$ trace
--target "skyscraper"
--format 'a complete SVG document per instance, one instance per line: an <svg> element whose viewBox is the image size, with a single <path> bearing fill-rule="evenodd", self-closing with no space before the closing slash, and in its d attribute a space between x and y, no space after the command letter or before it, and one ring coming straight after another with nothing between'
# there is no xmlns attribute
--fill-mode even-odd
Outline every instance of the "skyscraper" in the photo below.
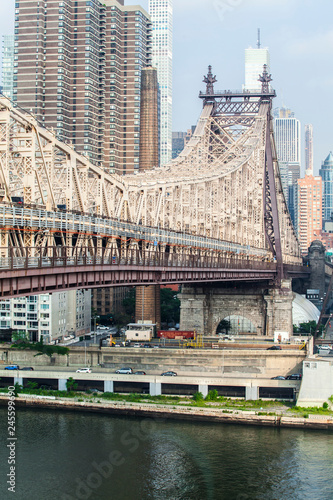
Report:
<svg viewBox="0 0 333 500"><path fill-rule="evenodd" d="M151 17L153 32L152 61L152 65L157 68L158 80L160 91L160 164L163 165L171 160L172 152L172 54L173 16L173 0L149 0L149 12Z"/></svg>
<svg viewBox="0 0 333 500"><path fill-rule="evenodd" d="M305 126L305 171L306 175L313 175L313 128L312 124L308 124L306 125Z"/></svg>
<svg viewBox="0 0 333 500"><path fill-rule="evenodd" d="M2 93L11 100L13 97L13 85L14 63L14 35L3 35L3 44L2 67L2 80L3 86Z"/></svg>
<svg viewBox="0 0 333 500"><path fill-rule="evenodd" d="M300 121L295 118L293 113L288 108L280 108L273 113L275 117L274 122L275 139L277 152L278 160L284 162L301 164L301 132Z"/></svg>
<svg viewBox="0 0 333 500"><path fill-rule="evenodd" d="M323 220L326 221L330 220L333 212L333 154L331 151L326 158L322 163L321 169L319 170L319 174L322 180L323 184Z"/></svg>
<svg viewBox="0 0 333 500"><path fill-rule="evenodd" d="M244 90L257 91L261 91L261 84L258 80L260 74L261 75L263 71L263 66L266 65L268 74L270 71L270 56L268 48L261 48L260 35L260 30L258 30L257 48L251 48L245 49L245 83L243 87Z"/></svg>
<svg viewBox="0 0 333 500"><path fill-rule="evenodd" d="M20 106L32 111L43 125L54 128L59 139L73 143L76 150L84 154L95 164L103 166L109 171L114 170L121 174L131 172L139 167L140 111L140 88L141 70L151 63L151 24L148 14L139 6L124 6L124 0L92 0L88 1L60 0L38 1L20 0L15 11L15 58L18 64L14 71L14 98Z"/></svg>
<svg viewBox="0 0 333 500"><path fill-rule="evenodd" d="M311 242L317 238L317 234L321 231L322 227L322 179L318 176L307 175L302 179L298 179L298 200L299 204L298 209L298 235L302 254L306 255Z"/></svg>
<svg viewBox="0 0 333 500"><path fill-rule="evenodd" d="M274 110L274 127L276 150L281 172L283 173L282 178L282 183L290 214L296 231L298 230L298 221L297 210L298 204L297 199L298 195L297 188L297 181L300 177L301 159L301 132L300 121L296 119L290 109L283 107Z"/></svg>

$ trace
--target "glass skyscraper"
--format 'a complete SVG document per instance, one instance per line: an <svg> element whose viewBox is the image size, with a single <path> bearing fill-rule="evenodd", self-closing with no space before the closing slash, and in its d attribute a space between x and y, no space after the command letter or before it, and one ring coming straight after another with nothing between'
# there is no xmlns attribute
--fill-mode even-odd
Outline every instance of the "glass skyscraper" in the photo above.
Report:
<svg viewBox="0 0 333 500"><path fill-rule="evenodd" d="M333 155L331 151L322 164L319 174L322 179L322 183L323 195L322 193L323 201L323 220L326 221L330 220L333 212Z"/></svg>
<svg viewBox="0 0 333 500"><path fill-rule="evenodd" d="M152 55L152 65L157 68L158 81L160 92L160 163L162 165L171 160L172 154L172 58L173 10L173 0L149 0L149 13L151 17L153 32Z"/></svg>
<svg viewBox="0 0 333 500"><path fill-rule="evenodd" d="M14 60L14 35L3 35L3 46L2 69L2 81L3 85L2 94L11 99L13 99L13 82Z"/></svg>

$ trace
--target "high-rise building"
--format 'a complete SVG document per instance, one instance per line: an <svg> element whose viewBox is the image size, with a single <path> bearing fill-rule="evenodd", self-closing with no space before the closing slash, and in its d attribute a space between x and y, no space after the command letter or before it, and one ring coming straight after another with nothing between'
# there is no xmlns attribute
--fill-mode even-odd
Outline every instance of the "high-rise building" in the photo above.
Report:
<svg viewBox="0 0 333 500"><path fill-rule="evenodd" d="M148 170L159 166L159 94L156 68L148 67L142 70L141 75L141 101L140 124L140 170Z"/></svg>
<svg viewBox="0 0 333 500"><path fill-rule="evenodd" d="M274 110L274 130L276 150L281 172L282 181L282 185L290 214L296 231L298 224L297 209L298 205L297 200L297 181L300 177L301 159L301 133L300 122L294 116L290 109L283 107Z"/></svg>
<svg viewBox="0 0 333 500"><path fill-rule="evenodd" d="M312 124L308 124L306 125L305 126L305 174L308 175L313 175L313 128Z"/></svg>
<svg viewBox="0 0 333 500"><path fill-rule="evenodd" d="M54 128L59 139L72 143L77 151L85 154L94 164L103 166L109 171L116 171L121 174L132 172L139 167L140 111L140 89L141 69L151 64L151 25L149 16L141 6L124 6L124 0L93 0L87 1L61 0L20 0L15 11L14 84L14 98L20 106L32 111L43 125Z"/></svg>
<svg viewBox="0 0 333 500"><path fill-rule="evenodd" d="M306 255L311 242L315 240L318 233L322 228L322 180L320 176L307 176L297 181L298 185L298 235L302 254Z"/></svg>
<svg viewBox="0 0 333 500"><path fill-rule="evenodd" d="M3 38L2 68L2 94L11 99L13 99L13 85L14 63L14 35L4 35Z"/></svg>
<svg viewBox="0 0 333 500"><path fill-rule="evenodd" d="M41 294L2 300L0 302L0 330L10 330L23 331L31 341L39 341L42 337L45 344L54 341L62 341L66 336L73 335L80 335L90 332L91 328L91 311L90 307L91 295L91 290L72 290L68 291L56 292L52 294Z"/></svg>
<svg viewBox="0 0 333 500"><path fill-rule="evenodd" d="M192 125L191 129L188 129L187 132L173 132L172 135L172 159L176 158L183 150L188 142L192 136L196 127Z"/></svg>
<svg viewBox="0 0 333 500"><path fill-rule="evenodd" d="M171 160L172 152L172 56L173 16L173 0L149 0L149 13L151 17L153 32L152 57L152 65L157 68L158 81L160 92L160 164L163 165Z"/></svg>
<svg viewBox="0 0 333 500"><path fill-rule="evenodd" d="M274 126L276 147L278 160L284 162L301 164L301 130L300 121L294 117L294 114L286 108L281 108L274 111Z"/></svg>
<svg viewBox="0 0 333 500"><path fill-rule="evenodd" d="M328 222L331 218L333 211L333 155L331 151L323 162L321 167L319 171L319 174L322 180L323 186L323 220Z"/></svg>
<svg viewBox="0 0 333 500"><path fill-rule="evenodd" d="M257 47L252 49L252 47L245 49L245 83L243 86L243 90L257 91L261 91L261 84L258 80L263 71L263 66L266 65L268 74L270 71L270 56L268 48L261 48L260 35L260 30L258 30L258 34Z"/></svg>

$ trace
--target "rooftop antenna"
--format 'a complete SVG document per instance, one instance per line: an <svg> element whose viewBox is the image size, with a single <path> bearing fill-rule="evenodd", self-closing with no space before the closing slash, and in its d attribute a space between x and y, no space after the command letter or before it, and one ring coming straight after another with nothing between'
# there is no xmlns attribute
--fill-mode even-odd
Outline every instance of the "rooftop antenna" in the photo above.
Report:
<svg viewBox="0 0 333 500"><path fill-rule="evenodd" d="M260 37L260 28L258 28L257 33L258 33L257 40L257 47L259 50L261 46Z"/></svg>

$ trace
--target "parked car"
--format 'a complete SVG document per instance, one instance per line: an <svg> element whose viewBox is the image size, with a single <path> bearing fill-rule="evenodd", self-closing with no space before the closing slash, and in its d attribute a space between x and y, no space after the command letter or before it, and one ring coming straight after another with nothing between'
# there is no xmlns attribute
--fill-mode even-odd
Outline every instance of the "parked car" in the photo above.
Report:
<svg viewBox="0 0 333 500"><path fill-rule="evenodd" d="M138 375L146 375L146 372L142 371L137 371L133 374Z"/></svg>
<svg viewBox="0 0 333 500"><path fill-rule="evenodd" d="M7 366L3 369L8 370L18 370L21 368L17 365L10 365L8 366Z"/></svg>
<svg viewBox="0 0 333 500"><path fill-rule="evenodd" d="M76 369L76 373L91 373L91 369L87 367L85 368L81 368L77 370Z"/></svg>
<svg viewBox="0 0 333 500"><path fill-rule="evenodd" d="M177 376L177 373L173 371L166 371L168 372L164 372L160 375L163 376Z"/></svg>
<svg viewBox="0 0 333 500"><path fill-rule="evenodd" d="M133 369L129 367L124 367L126 368L117 369L115 373L120 374L131 374L133 373Z"/></svg>
<svg viewBox="0 0 333 500"><path fill-rule="evenodd" d="M22 367L21 370L26 371L32 371L35 369L32 367Z"/></svg>
<svg viewBox="0 0 333 500"><path fill-rule="evenodd" d="M146 348L150 348L153 346L150 344L144 344L143 347Z"/></svg>
<svg viewBox="0 0 333 500"><path fill-rule="evenodd" d="M292 375L288 375L286 378L286 380L300 380L302 379L302 375L300 374L290 374Z"/></svg>
<svg viewBox="0 0 333 500"><path fill-rule="evenodd" d="M283 376L276 376L271 378L273 380L283 380L287 379Z"/></svg>
<svg viewBox="0 0 333 500"><path fill-rule="evenodd" d="M275 345L268 347L267 350L280 350L282 349L280 345Z"/></svg>
<svg viewBox="0 0 333 500"><path fill-rule="evenodd" d="M134 343L133 346L135 348L140 348L140 343Z"/></svg>

